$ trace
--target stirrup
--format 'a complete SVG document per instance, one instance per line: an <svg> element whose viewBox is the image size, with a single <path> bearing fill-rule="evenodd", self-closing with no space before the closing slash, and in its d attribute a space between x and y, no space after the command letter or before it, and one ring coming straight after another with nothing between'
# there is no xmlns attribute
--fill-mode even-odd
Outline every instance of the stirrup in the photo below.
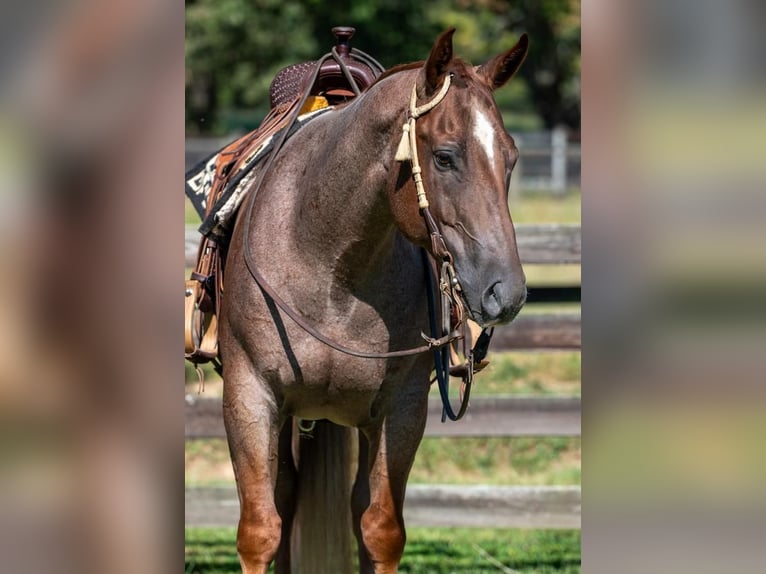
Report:
<svg viewBox="0 0 766 574"><path fill-rule="evenodd" d="M186 281L185 300L185 358L195 364L212 361L218 357L218 329L217 318L213 309L203 311L205 299L208 296L202 283L196 279L190 279Z"/></svg>

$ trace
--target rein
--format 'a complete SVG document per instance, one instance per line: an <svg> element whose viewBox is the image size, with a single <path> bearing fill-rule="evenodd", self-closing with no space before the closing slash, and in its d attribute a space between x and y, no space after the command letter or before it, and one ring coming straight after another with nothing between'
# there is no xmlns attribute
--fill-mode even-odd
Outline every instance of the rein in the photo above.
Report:
<svg viewBox="0 0 766 574"><path fill-rule="evenodd" d="M441 311L441 328L437 326L432 270L426 252L422 250L428 288L429 320L432 336L420 333L427 344L411 348L385 352L363 351L347 347L333 340L319 331L284 301L259 272L253 260L249 240L250 222L258 192L277 155L282 148L292 127L318 76L322 63L331 58L336 60L355 93L359 95L360 91L347 66L334 49L316 62L314 71L279 140L275 143L268 160L252 188L245 213L243 236L244 260L251 275L263 292L271 298L277 306L307 333L337 351L360 358L382 359L409 356L434 351L436 376L443 405L442 423L446 417L458 421L466 412L475 365L485 357L490 335L485 328L473 349L467 349L466 340L465 310L462 300L462 290L452 263L452 258L429 208L417 155L416 120L439 104L445 97L450 85L450 76L446 76L441 89L433 99L418 107L416 85L413 89L407 121L403 127L403 135L395 156L396 161L410 160L418 198L418 204L430 234L433 254L440 264L440 276L438 288ZM455 367L463 377L462 399L459 411L455 415L449 400L450 354L448 344L463 339L463 346L466 363ZM452 326L453 314L456 319L454 330ZM354 50L357 55L364 53Z"/></svg>

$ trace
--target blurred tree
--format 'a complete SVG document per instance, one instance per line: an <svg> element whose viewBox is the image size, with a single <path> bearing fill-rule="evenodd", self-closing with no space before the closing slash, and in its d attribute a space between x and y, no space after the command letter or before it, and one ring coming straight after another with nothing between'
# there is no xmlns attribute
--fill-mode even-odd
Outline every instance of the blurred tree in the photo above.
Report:
<svg viewBox="0 0 766 574"><path fill-rule="evenodd" d="M310 18L316 40L322 48L322 53L328 51L334 40L330 30L335 26L342 25L356 27L357 34L352 41L352 45L372 55L386 67L413 61L414 57L424 58L428 53L436 36L441 32L438 23L428 18L427 3L408 0L387 0L369 1L349 0L333 2L322 0L305 0L306 9Z"/></svg>
<svg viewBox="0 0 766 574"><path fill-rule="evenodd" d="M580 40L581 34L580 11L580 0L502 0L508 3L511 26L526 30L531 38L529 56L519 72L529 86L532 102L547 128L551 129L557 125L564 125L574 131L580 130Z"/></svg>
<svg viewBox="0 0 766 574"><path fill-rule="evenodd" d="M220 119L216 114L223 108L268 108L268 89L270 81L278 70L287 65L315 57L318 51L302 0L186 0L186 108L187 130L191 132L210 132L215 130Z"/></svg>
<svg viewBox="0 0 766 574"><path fill-rule="evenodd" d="M528 86L528 103L533 106L547 130L561 123L574 131L580 131L580 0L441 0L431 4L430 17L443 27L456 26L460 32L455 38L457 50L475 63L512 46L522 32L527 32L530 37L529 55L518 73Z"/></svg>
<svg viewBox="0 0 766 574"><path fill-rule="evenodd" d="M435 37L448 26L457 26L456 51L475 64L511 46L523 30L530 34L530 54L520 73L521 82L513 82L510 88L497 94L501 109L512 109L515 116L527 116L519 125L541 125L538 119L528 120L533 109L548 129L562 123L575 130L579 130L579 41L580 35L579 0L435 0L429 3L406 0L339 0L332 2L321 0L186 0L187 124L189 133L223 133L237 125L241 128L255 127L268 108L268 84L279 69L292 63L315 59L328 51L333 43L331 27L346 24L358 29L352 45L369 53L387 67L426 56ZM221 118L223 111L237 110L240 115L230 125Z"/></svg>

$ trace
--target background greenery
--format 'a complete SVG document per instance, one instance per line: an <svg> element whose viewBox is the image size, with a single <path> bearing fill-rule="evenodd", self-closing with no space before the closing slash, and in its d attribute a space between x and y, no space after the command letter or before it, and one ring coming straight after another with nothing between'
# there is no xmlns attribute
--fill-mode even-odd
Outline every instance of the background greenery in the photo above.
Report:
<svg viewBox="0 0 766 574"><path fill-rule="evenodd" d="M511 47L525 30L531 39L529 55L519 74L520 79L496 94L508 128L512 130L551 128L560 123L574 132L579 132L580 0L436 0L428 2L413 2L409 0L341 0L330 2L319 0L186 0L186 114L188 135L220 135L257 127L268 108L268 87L276 72L287 65L315 59L328 51L335 41L330 31L333 26L350 25L358 29L351 45L370 53L386 67L425 58L436 36L450 26L456 26L455 47L460 56L475 64Z"/></svg>

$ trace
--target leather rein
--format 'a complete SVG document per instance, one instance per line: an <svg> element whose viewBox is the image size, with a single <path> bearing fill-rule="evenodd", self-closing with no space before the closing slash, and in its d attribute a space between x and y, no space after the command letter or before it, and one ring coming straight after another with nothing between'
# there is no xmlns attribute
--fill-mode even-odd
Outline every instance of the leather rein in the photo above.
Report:
<svg viewBox="0 0 766 574"><path fill-rule="evenodd" d="M431 213L423 184L417 153L415 127L417 118L426 113L444 99L450 84L450 75L446 76L440 92L431 100L420 107L416 106L417 93L414 86L401 141L395 157L397 161L411 161L412 174L417 190L419 208L430 235L433 256L439 270L438 286L434 285L432 266L425 250L421 250L426 276L431 336L421 333L426 343L417 347L385 352L362 351L344 346L323 334L283 300L257 269L252 256L249 238L250 224L256 197L264 179L285 141L318 76L322 64L330 58L335 59L357 96L361 93L347 66L334 47L332 51L318 60L309 82L293 112L290 120L275 143L266 163L250 191L245 216L243 235L244 260L251 275L262 291L272 299L278 307L311 336L339 352L360 358L383 359L416 355L430 351L434 353L436 377L443 406L442 419L460 420L466 411L475 368L486 356L492 331L484 328L473 349L468 348L466 334L465 309L462 298L462 287L452 264L453 259ZM461 404L457 413L452 409L449 397L449 375L462 376ZM450 368L450 343L462 339L466 363ZM375 64L382 70L379 64L363 52L353 49L352 53ZM435 292L439 293L440 325L437 325Z"/></svg>

